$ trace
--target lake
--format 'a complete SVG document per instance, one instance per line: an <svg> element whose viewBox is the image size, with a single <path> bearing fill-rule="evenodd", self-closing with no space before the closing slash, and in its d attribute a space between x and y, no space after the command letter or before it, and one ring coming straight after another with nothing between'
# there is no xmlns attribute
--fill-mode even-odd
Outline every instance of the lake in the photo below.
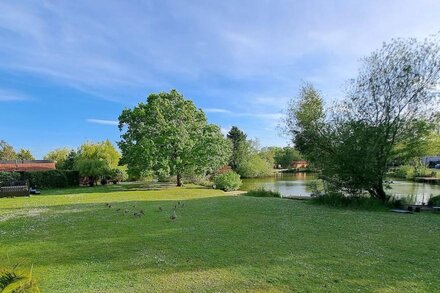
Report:
<svg viewBox="0 0 440 293"><path fill-rule="evenodd" d="M240 190L245 190L245 191L254 189L263 188L269 190L278 191L283 196L310 196L312 191L306 184L307 181L316 179L316 175L312 173L294 173L292 174L282 174L272 177L248 179L243 179L243 184ZM423 183L419 183L411 181L394 180L391 185L392 189L387 192L399 197L413 196L418 204L424 202L426 203L431 196L440 195L440 185L436 185Z"/></svg>

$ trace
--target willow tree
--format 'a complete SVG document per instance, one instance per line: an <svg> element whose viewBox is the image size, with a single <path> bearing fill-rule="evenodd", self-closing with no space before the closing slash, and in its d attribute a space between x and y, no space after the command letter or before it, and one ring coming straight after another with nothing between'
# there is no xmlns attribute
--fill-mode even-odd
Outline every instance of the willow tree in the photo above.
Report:
<svg viewBox="0 0 440 293"><path fill-rule="evenodd" d="M353 193L359 193L366 191L373 197L383 201L387 199L384 182L387 171L396 154L396 146L400 145L412 148L417 147L412 141L424 139L426 132L421 121L430 121L431 115L438 105L440 74L440 46L438 36L419 41L414 39L398 39L386 44L363 60L357 78L350 82L346 99L330 111L324 111L322 101L312 88L304 88L297 103L293 104L288 114L287 125L299 149L322 170L323 177L339 189ZM400 150L413 153L415 150Z"/></svg>
<svg viewBox="0 0 440 293"><path fill-rule="evenodd" d="M119 117L119 129L123 132L122 139L118 144L122 152L122 162L128 165L129 173L139 175L150 171L160 176L175 175L177 179L177 186L182 186L182 176L187 173L193 173L202 175L212 172L227 163L230 155L230 146L227 140L222 135L219 127L208 123L203 111L196 108L192 101L186 99L174 89L169 92L165 92L149 95L146 103L140 103L132 109L125 109Z"/></svg>

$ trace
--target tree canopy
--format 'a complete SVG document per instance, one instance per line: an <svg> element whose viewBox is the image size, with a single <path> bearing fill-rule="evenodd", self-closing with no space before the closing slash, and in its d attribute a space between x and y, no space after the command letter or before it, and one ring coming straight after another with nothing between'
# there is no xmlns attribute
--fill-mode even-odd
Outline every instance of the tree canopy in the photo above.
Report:
<svg viewBox="0 0 440 293"><path fill-rule="evenodd" d="M437 108L438 88L440 76L440 48L437 36L420 41L413 39L400 39L384 44L382 48L363 60L358 77L350 82L346 98L335 106L325 115L322 99L314 88L309 85L303 87L297 100L290 105L286 124L287 128L299 150L321 168L323 177L337 189L355 193L366 191L373 197L382 200L387 200L384 184L385 176L395 155L394 151L398 144L414 153L415 146L411 142L415 139L423 139L427 133L423 121L430 124L432 109Z"/></svg>
<svg viewBox="0 0 440 293"><path fill-rule="evenodd" d="M79 171L81 175L89 177L91 185L93 184L101 177L109 175L112 168L117 168L120 158L120 154L108 139L105 141L96 143L88 142L85 143L80 146L77 153L70 153L64 164L65 165L69 161L69 157L72 156L74 161L74 169Z"/></svg>
<svg viewBox="0 0 440 293"><path fill-rule="evenodd" d="M241 130L237 126L233 126L227 134L227 138L231 141L232 147L232 154L230 158L229 164L233 170L237 170L240 164L246 161L250 154L250 146L247 140L247 135Z"/></svg>
<svg viewBox="0 0 440 293"><path fill-rule="evenodd" d="M68 158L69 154L71 151L69 148L65 147L61 148L58 148L51 151L47 153L44 157L44 159L48 160L55 161L57 170L58 169L65 169L64 166L64 164ZM73 169L73 164L72 167Z"/></svg>
<svg viewBox="0 0 440 293"><path fill-rule="evenodd" d="M29 150L21 148L18 152L15 151L13 146L9 144L5 141L4 140L0 140L0 160L35 160L34 156L32 154Z"/></svg>
<svg viewBox="0 0 440 293"><path fill-rule="evenodd" d="M140 175L151 172L161 176L173 175L177 176L177 185L182 186L182 176L186 173L206 174L215 170L227 163L230 153L230 144L222 135L219 126L208 124L207 119L203 111L196 108L192 101L186 99L174 89L169 92L165 92L149 95L146 103L140 103L132 109L125 109L119 117L119 128L123 133L118 144L122 152L122 162L128 165L128 173Z"/></svg>

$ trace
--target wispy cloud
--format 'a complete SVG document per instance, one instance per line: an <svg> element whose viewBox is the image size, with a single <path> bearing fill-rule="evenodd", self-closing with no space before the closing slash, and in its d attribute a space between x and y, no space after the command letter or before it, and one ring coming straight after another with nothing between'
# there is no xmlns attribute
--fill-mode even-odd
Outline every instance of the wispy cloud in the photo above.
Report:
<svg viewBox="0 0 440 293"><path fill-rule="evenodd" d="M229 113L227 114L233 113L229 110L218 108L206 108L202 110L204 110L204 112L209 113Z"/></svg>
<svg viewBox="0 0 440 293"><path fill-rule="evenodd" d="M98 124L103 125L118 125L119 123L119 122L115 120L111 120L95 119L87 119L86 121L90 123Z"/></svg>
<svg viewBox="0 0 440 293"><path fill-rule="evenodd" d="M25 94L14 91L0 89L0 102L8 102L21 101L30 100L31 98Z"/></svg>

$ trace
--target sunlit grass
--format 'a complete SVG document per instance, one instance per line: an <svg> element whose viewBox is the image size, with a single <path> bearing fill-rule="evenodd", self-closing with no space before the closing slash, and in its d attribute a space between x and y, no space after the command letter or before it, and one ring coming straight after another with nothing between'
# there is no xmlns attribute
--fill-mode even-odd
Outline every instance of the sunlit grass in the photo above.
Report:
<svg viewBox="0 0 440 293"><path fill-rule="evenodd" d="M190 186L181 189L172 187L158 190L144 190L146 186L132 185L119 187L109 186L90 190L86 188L45 192L50 195L0 200L0 262L18 262L27 267L33 266L33 274L43 292L153 292L157 291L198 292L223 292L246 291L260 292L371 291L395 292L440 291L440 258L437 253L440 240L440 215L426 213L403 215L379 211L357 211L331 208L290 200L227 195L221 191ZM168 218L176 205L177 220ZM133 213L142 209L146 215L134 218Z"/></svg>

